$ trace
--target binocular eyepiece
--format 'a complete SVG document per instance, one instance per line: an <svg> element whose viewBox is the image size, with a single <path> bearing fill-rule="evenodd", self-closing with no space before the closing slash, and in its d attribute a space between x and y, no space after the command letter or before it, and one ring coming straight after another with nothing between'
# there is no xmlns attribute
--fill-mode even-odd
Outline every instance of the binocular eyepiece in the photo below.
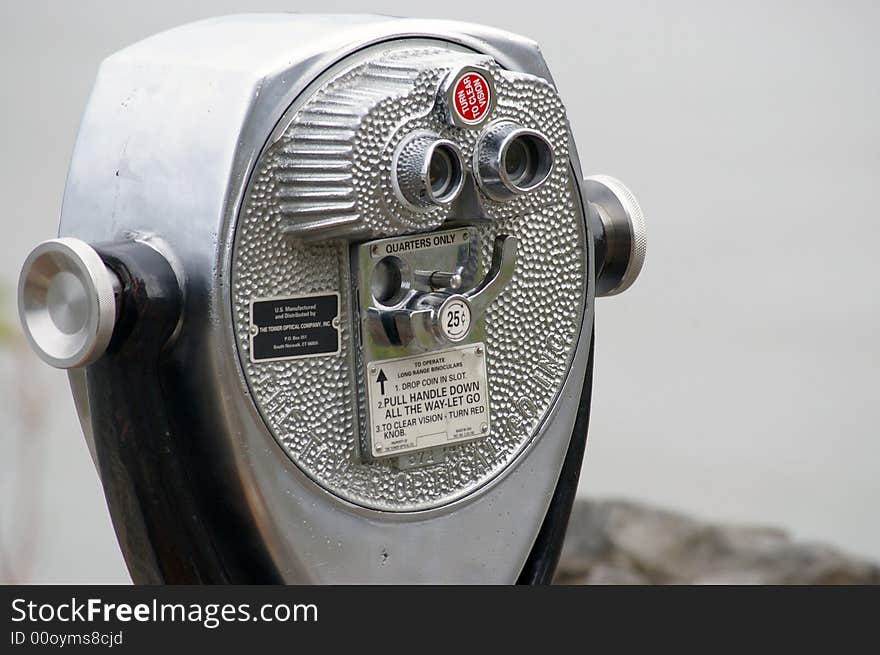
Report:
<svg viewBox="0 0 880 655"><path fill-rule="evenodd" d="M486 194L496 200L503 201L534 190L546 182L552 172L554 156L550 142L538 131L526 128L511 122L502 122L492 126L481 139L475 154L475 171L480 184L485 190Z"/></svg>
<svg viewBox="0 0 880 655"><path fill-rule="evenodd" d="M536 44L517 36L469 24L372 17L273 16L218 18L157 35L112 56L101 66L73 154L58 238L42 243L26 258L19 284L19 309L26 336L45 362L68 371L80 421L100 476L120 543L135 582L549 582L555 568L583 457L592 377L594 297L621 293L635 281L645 257L644 217L632 193L613 177L583 178L565 109Z"/></svg>
<svg viewBox="0 0 880 655"><path fill-rule="evenodd" d="M472 169L476 183L486 196L498 201L503 201L539 188L548 179L553 168L554 157L551 143L539 132L508 121L490 125L480 136L475 149ZM416 207L426 207L449 204L457 198L464 187L464 172L467 167L460 149L455 143L432 134L412 134L399 146L394 167L395 183L403 199Z"/></svg>
<svg viewBox="0 0 880 655"><path fill-rule="evenodd" d="M418 209L451 204L458 196L464 187L465 167L461 151L454 142L429 133L423 134L416 133L409 136L399 145L393 161L394 184L401 200Z"/></svg>

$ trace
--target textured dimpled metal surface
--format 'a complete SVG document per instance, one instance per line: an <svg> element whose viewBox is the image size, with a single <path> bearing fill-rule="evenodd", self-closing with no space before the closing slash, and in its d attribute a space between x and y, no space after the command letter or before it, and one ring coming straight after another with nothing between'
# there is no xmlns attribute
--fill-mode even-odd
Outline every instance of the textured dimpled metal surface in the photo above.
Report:
<svg viewBox="0 0 880 655"><path fill-rule="evenodd" d="M503 71L489 58L404 43L340 71L289 109L281 124L286 126L259 159L240 213L234 244L232 299L240 359L254 400L268 428L296 464L323 488L355 504L388 511L414 511L439 506L467 495L503 471L529 443L552 408L576 348L586 295L584 216L570 172L568 148L569 130L563 106L552 85L539 78ZM472 216L456 214L456 206L417 211L398 200L390 180L391 158L398 141L413 130L430 130L460 146L469 169L479 131L451 127L435 99L448 72L468 64L479 64L492 75L498 101L491 120L510 119L542 132L554 147L554 170L545 186L509 202L495 202L479 194L480 218L472 223L479 237L483 269L489 268L495 234L517 235L520 244L514 277L486 312L486 344L492 430L488 438L448 448L445 459L429 466L399 468L395 459L371 461L361 454L362 381L352 338L353 323L349 246L366 239L449 227L446 221L470 222ZM253 364L249 352L249 304L255 298L317 294L339 291L341 346L340 354Z"/></svg>

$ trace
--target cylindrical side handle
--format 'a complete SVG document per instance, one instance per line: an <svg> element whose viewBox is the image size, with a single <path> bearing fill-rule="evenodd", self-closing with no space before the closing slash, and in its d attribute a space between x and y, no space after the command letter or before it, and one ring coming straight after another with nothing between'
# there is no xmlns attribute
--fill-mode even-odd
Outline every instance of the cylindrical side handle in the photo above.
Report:
<svg viewBox="0 0 880 655"><path fill-rule="evenodd" d="M18 303L20 319L27 339L37 355L47 363L57 368L66 369L85 366L97 360L105 351L111 339L117 318L118 298L121 288L120 280L106 265L95 249L83 241L73 238L59 238L40 243L26 258L20 276L18 288Z"/></svg>
<svg viewBox="0 0 880 655"><path fill-rule="evenodd" d="M646 254L646 226L644 214L633 193L619 180L604 174L585 178L584 192L591 208L599 217L603 234L598 235L602 243L602 254L596 274L596 297L616 295L628 289L636 280L643 266Z"/></svg>

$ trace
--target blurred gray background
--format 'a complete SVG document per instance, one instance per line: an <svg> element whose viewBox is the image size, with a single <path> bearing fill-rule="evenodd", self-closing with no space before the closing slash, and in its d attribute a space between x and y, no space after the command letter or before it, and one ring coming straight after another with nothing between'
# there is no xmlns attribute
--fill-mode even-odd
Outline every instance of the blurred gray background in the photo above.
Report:
<svg viewBox="0 0 880 655"><path fill-rule="evenodd" d="M580 490L586 496L640 499L708 519L782 526L798 538L832 543L859 555L880 560L880 399L878 389L880 315L875 260L880 229L876 206L880 182L880 6L875 2L644 2L545 0L539 3L446 0L442 3L381 0L301 2L152 0L148 3L97 1L3 1L0 14L2 77L0 188L5 199L0 242L0 582L127 582L98 481L76 420L65 374L46 368L20 345L13 294L20 265L33 244L55 235L68 160L97 66L107 54L153 33L202 17L249 11L363 12L449 18L492 24L539 40L567 106L586 172L617 175L635 190L649 218L648 262L637 284L626 295L597 302L597 348L592 423Z"/></svg>

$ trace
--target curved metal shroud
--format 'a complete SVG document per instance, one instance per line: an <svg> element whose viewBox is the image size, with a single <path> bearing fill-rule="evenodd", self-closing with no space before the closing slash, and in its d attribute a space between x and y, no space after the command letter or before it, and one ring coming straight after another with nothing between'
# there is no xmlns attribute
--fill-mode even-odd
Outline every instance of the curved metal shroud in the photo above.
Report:
<svg viewBox="0 0 880 655"><path fill-rule="evenodd" d="M99 245L98 252L122 282L120 318L106 354L86 369L96 459L113 525L133 581L139 584L183 583L278 582L264 563L259 542L249 537L228 509L237 505L232 497L219 504L204 501L218 490L215 479L198 463L197 440L191 437L191 405L185 390L178 388L181 377L162 353L180 318L181 294L175 274L163 256L146 244L131 241Z"/></svg>

